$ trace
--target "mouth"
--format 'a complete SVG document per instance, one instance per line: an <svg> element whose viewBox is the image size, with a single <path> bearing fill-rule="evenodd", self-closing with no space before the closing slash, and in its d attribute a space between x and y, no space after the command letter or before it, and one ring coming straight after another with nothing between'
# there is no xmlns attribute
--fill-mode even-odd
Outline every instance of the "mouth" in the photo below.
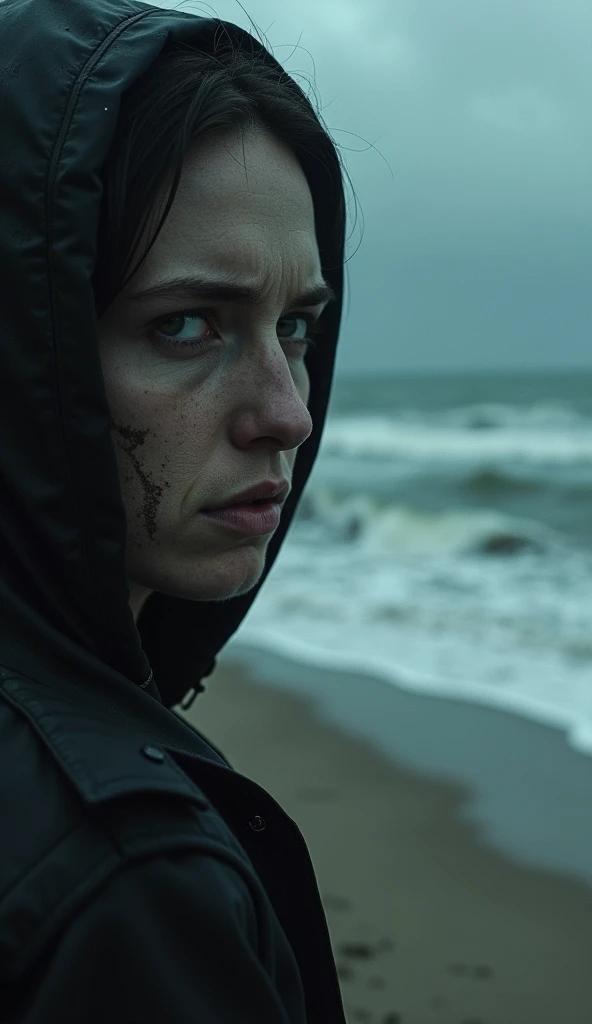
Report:
<svg viewBox="0 0 592 1024"><path fill-rule="evenodd" d="M222 507L221 509L207 509L204 511L220 511L228 508L257 506L273 504L280 504L277 498L260 498L258 499L244 500L238 501Z"/></svg>
<svg viewBox="0 0 592 1024"><path fill-rule="evenodd" d="M282 503L276 499L256 499L249 501L245 501L229 505L216 509L203 509L201 513L211 524L247 536L262 536L273 533L280 524Z"/></svg>
<svg viewBox="0 0 592 1024"><path fill-rule="evenodd" d="M235 494L232 499L214 506L207 506L201 510L207 512L217 511L226 508L242 506L260 506L271 503L283 504L291 490L290 482L286 478L279 480L270 479L262 481L243 491Z"/></svg>

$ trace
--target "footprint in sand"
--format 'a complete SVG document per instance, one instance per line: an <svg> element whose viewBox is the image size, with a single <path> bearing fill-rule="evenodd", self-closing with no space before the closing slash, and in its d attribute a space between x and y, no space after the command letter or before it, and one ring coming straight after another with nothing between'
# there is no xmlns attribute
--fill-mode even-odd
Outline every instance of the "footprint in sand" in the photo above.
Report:
<svg viewBox="0 0 592 1024"><path fill-rule="evenodd" d="M478 965L473 970L473 976L477 978L483 979L487 979L493 977L494 973L493 969L488 965Z"/></svg>
<svg viewBox="0 0 592 1024"><path fill-rule="evenodd" d="M379 953L393 950L396 944L390 938L383 938L375 945L363 942L358 942L342 943L337 947L339 952L344 956L360 960L366 960L375 958Z"/></svg>
<svg viewBox="0 0 592 1024"><path fill-rule="evenodd" d="M376 951L370 944L361 942L354 942L350 943L343 943L338 947L338 951L344 956L354 959L361 960L373 959L376 955Z"/></svg>

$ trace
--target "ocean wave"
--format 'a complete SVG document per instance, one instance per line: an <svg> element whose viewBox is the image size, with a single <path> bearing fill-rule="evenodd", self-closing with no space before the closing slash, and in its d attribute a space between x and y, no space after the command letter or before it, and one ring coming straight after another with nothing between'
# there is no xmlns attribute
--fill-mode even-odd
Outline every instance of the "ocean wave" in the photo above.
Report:
<svg viewBox="0 0 592 1024"><path fill-rule="evenodd" d="M550 721L566 721L574 731L573 745L584 747L584 733L592 734L592 560L575 551L557 558L524 553L522 557L503 560L476 556L461 558L445 553L411 558L403 554L324 546L313 552L292 535L240 633L242 639L272 637L283 647L298 638L332 662L353 670L357 664L366 671L380 664L393 682L442 696L454 696L516 710L536 719L538 710L545 708Z"/></svg>
<svg viewBox="0 0 592 1024"><path fill-rule="evenodd" d="M549 400L524 407L507 405L502 403L478 403L447 410L435 416L436 422L466 430L535 430L539 432L559 430L565 431L582 430L592 431L592 420L562 402ZM419 418L425 420L425 412Z"/></svg>
<svg viewBox="0 0 592 1024"><path fill-rule="evenodd" d="M308 536L321 544L348 543L366 552L412 555L450 554L455 555L510 556L527 552L541 555L559 551L568 545L568 539L557 531L535 520L511 516L497 511L460 507L438 512L425 512L400 504L385 504L367 494L358 493L343 499L327 488L321 486L307 490L300 504L296 522L308 526Z"/></svg>
<svg viewBox="0 0 592 1024"><path fill-rule="evenodd" d="M487 381L351 383L325 427L320 453L282 551L237 638L348 670L373 671L408 689L490 704L565 727L573 746L592 754L592 536L589 511L592 506L592 417L587 384L578 378L567 401L549 400L549 392L565 394L554 382L502 382L495 388Z"/></svg>
<svg viewBox="0 0 592 1024"><path fill-rule="evenodd" d="M455 423L454 411L440 415L439 420L429 421L426 415L414 422L395 417L360 415L330 419L326 425L321 446L321 454L360 458L377 457L417 462L429 460L440 467L443 462L496 460L500 462L520 460L526 464L541 462L548 464L581 462L592 463L592 422L581 417L577 430L574 423L568 428L566 424L542 427L524 420L522 424L506 422L495 429L469 429L470 411L463 409L463 423L459 412Z"/></svg>
<svg viewBox="0 0 592 1024"><path fill-rule="evenodd" d="M548 479L543 476L527 476L500 469L488 468L483 468L468 473L459 483L460 489L468 494L482 496L488 496L502 499L506 496L526 493L533 494L548 487ZM587 489L592 500L592 482Z"/></svg>

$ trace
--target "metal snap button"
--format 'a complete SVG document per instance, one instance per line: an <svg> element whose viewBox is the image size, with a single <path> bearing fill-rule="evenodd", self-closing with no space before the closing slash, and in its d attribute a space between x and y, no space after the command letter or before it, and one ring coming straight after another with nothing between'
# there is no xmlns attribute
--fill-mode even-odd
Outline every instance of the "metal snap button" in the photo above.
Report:
<svg viewBox="0 0 592 1024"><path fill-rule="evenodd" d="M162 763L165 759L163 752L157 748L150 745L146 745L141 748L141 753L149 759L155 762Z"/></svg>
<svg viewBox="0 0 592 1024"><path fill-rule="evenodd" d="M255 831L261 831L266 828L266 824L265 819L258 815L256 815L249 823L250 828Z"/></svg>

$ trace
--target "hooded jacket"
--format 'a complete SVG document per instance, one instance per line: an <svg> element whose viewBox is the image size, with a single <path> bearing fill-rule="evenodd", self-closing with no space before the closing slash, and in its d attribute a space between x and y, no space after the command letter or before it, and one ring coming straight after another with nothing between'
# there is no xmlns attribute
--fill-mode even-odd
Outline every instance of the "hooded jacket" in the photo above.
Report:
<svg viewBox="0 0 592 1024"><path fill-rule="evenodd" d="M343 1024L344 1014L327 923L307 845L296 824L261 786L235 771L220 751L173 709L189 692L199 695L221 649L238 628L274 562L316 458L329 400L342 305L344 217L342 182L336 152L327 142L325 194L315 209L322 269L338 297L324 316L325 331L310 367L312 433L299 450L281 524L268 547L265 572L259 584L244 596L225 602L193 602L153 592L134 623L125 566L126 523L99 355L97 319L92 283L102 191L101 173L115 133L121 97L171 40L197 46L217 33L279 65L255 38L230 23L125 0L0 0L0 852L0 1022L76 1024Z"/></svg>

